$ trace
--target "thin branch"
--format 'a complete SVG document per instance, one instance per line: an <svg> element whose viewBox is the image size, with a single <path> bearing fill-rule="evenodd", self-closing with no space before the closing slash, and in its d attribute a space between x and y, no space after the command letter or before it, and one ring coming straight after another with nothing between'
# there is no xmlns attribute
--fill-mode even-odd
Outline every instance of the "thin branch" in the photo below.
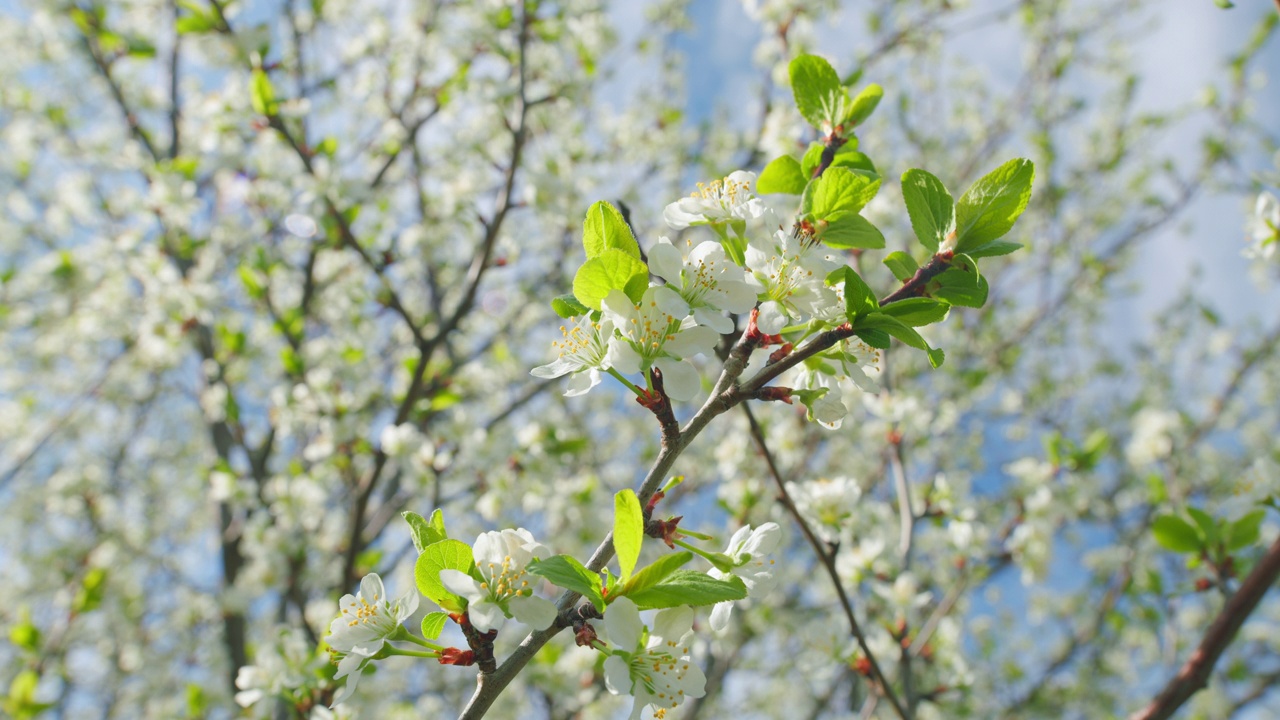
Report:
<svg viewBox="0 0 1280 720"><path fill-rule="evenodd" d="M1163 720L1169 717L1197 692L1207 686L1209 677L1218 660L1235 637L1239 630L1280 576L1280 539L1277 539L1256 566L1208 629L1201 643L1182 667L1146 708L1129 716L1129 720Z"/></svg>
<svg viewBox="0 0 1280 720"><path fill-rule="evenodd" d="M869 663L872 675L880 691L891 704L899 717L909 720L910 714L897 697L869 646L858 622L850 600L840 580L835 564L834 555L822 540L817 537L794 503L773 457L767 446L763 432L749 405L743 403L742 408L748 420L752 439L757 449L764 458L770 475L778 489L778 500L791 515L814 551L835 589L852 634Z"/></svg>

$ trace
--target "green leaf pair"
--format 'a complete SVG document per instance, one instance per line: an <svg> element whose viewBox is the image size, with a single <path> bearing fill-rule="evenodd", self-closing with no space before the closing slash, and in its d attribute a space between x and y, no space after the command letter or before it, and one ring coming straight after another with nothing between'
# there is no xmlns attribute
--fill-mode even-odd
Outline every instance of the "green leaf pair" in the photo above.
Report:
<svg viewBox="0 0 1280 720"><path fill-rule="evenodd" d="M882 182L878 175L842 167L830 167L821 177L807 185L801 200L801 217L814 224L816 237L828 246L839 249L878 249L886 246L883 234L859 213L876 195Z"/></svg>
<svg viewBox="0 0 1280 720"><path fill-rule="evenodd" d="M410 526L411 538L419 554L414 570L416 586L421 594L445 610L457 613L463 612L466 608L466 601L447 590L439 579L440 570L451 569L474 575L474 565L471 547L463 542L448 538L441 510L437 508L428 520L414 512L403 512L402 516ZM423 621L423 633L429 640L439 635L439 628L434 628L436 621L430 614ZM442 626L443 617L438 620ZM428 634L433 629L435 634Z"/></svg>
<svg viewBox="0 0 1280 720"><path fill-rule="evenodd" d="M803 54L793 59L789 66L790 81L795 102L802 116L812 125L824 133L836 132L843 135L866 120L878 105L883 95L883 89L877 84L868 85L852 99L832 66L824 59L815 55Z"/></svg>
<svg viewBox="0 0 1280 720"><path fill-rule="evenodd" d="M583 243L587 259L575 275L573 282L573 296L582 307L600 311L602 301L613 290L621 290L633 301L638 301L648 286L648 268L641 258L639 246L621 213L609 203L600 200L591 206L584 221ZM578 309L563 298L557 298L560 302L553 301L553 308L564 317L573 317L564 313Z"/></svg>
<svg viewBox="0 0 1280 720"><path fill-rule="evenodd" d="M1157 543L1171 551L1184 554L1221 552L1233 553L1256 543L1260 536L1260 527L1265 515L1265 509L1255 510L1234 521L1217 521L1207 513L1197 508L1187 506L1186 511L1192 522L1177 515L1167 514L1156 517L1152 525L1153 536Z"/></svg>
<svg viewBox="0 0 1280 720"><path fill-rule="evenodd" d="M914 232L919 240L931 253L935 253L950 239L954 238L953 251L977 258L1007 254L1022 246L1016 243L997 241L1009 232L1029 202L1034 176L1034 165L1029 159L1017 158L1007 162L975 182L956 203L940 179L923 170L910 168L901 178L903 196Z"/></svg>

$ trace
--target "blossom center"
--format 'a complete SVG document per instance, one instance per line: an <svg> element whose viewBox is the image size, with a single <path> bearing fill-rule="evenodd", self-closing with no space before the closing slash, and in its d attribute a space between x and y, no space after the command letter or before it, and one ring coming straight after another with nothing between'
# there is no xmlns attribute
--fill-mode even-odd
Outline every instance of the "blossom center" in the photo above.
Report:
<svg viewBox="0 0 1280 720"><path fill-rule="evenodd" d="M504 601L513 597L529 594L529 582L526 578L527 572L524 567L516 565L508 554L503 560L500 566L496 563L491 562L487 564L489 582L480 584L482 588L488 591L496 601Z"/></svg>

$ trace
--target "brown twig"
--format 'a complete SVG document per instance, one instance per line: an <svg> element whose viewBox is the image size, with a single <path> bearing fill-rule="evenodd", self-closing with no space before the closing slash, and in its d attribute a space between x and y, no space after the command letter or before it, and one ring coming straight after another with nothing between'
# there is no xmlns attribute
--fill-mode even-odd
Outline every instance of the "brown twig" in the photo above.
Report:
<svg viewBox="0 0 1280 720"><path fill-rule="evenodd" d="M1235 637L1240 628L1280 576L1280 538L1269 549L1225 606L1209 628L1200 644L1179 671L1144 709L1129 716L1129 720L1163 720L1169 717L1197 692L1207 686L1209 677L1218 660Z"/></svg>
<svg viewBox="0 0 1280 720"><path fill-rule="evenodd" d="M764 459L770 475L778 490L778 500L791 515L815 553L834 587L852 634L869 663L871 672L879 690L890 703L901 719L908 720L911 716L897 696L871 650L854 612L852 604L840 580L835 564L834 554L822 540L817 537L794 503L773 457L766 443L763 432L749 405L743 403L742 408L748 420L752 440Z"/></svg>

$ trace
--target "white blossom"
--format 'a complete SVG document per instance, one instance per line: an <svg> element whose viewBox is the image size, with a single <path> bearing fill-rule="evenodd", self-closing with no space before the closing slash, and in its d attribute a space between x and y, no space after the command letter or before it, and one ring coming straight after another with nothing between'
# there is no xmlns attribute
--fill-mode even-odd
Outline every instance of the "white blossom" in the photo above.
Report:
<svg viewBox="0 0 1280 720"><path fill-rule="evenodd" d="M697 322L722 334L732 333L734 324L720 312L742 313L752 309L756 300L756 293L746 282L743 269L727 259L720 242L704 241L694 245L687 240L683 252L666 237L661 237L649 254L649 264L652 271L667 280L669 287L676 290L692 311Z"/></svg>
<svg viewBox="0 0 1280 720"><path fill-rule="evenodd" d="M571 329L561 325L562 340L552 343L558 354L551 363L534 368L530 373L536 377L547 379L560 377L567 374L571 375L565 395L569 397L583 395L601 382L601 371L609 369L611 362L608 356L609 340L614 336L612 319L604 318L599 321L593 321L587 313L578 318Z"/></svg>
<svg viewBox="0 0 1280 720"><path fill-rule="evenodd" d="M664 718L668 710L676 708L686 699L702 697L705 693L705 677L699 666L690 659L693 613L692 608L680 607L658 612L646 641L645 630L637 606L628 598L622 597L612 601L603 616L611 651L604 664L606 686L611 693L619 695L630 694L636 698L628 720L637 720L646 706L653 705L655 718Z"/></svg>
<svg viewBox="0 0 1280 720"><path fill-rule="evenodd" d="M1143 408L1133 418L1133 431L1129 442L1125 450L1128 461L1135 467L1140 467L1154 463L1168 456L1173 450L1173 434L1181 425L1178 413L1154 408Z"/></svg>
<svg viewBox="0 0 1280 720"><path fill-rule="evenodd" d="M711 354L719 336L713 329L697 325L695 319L688 315L688 306L676 292L667 287L655 286L648 288L639 303L633 303L622 291L614 290L603 301L604 316L611 319L618 332L610 341L609 358L613 367L626 374L643 373L656 366L662 372L666 393L675 400L690 400L699 389L699 378L696 368L686 359L699 354Z"/></svg>
<svg viewBox="0 0 1280 720"><path fill-rule="evenodd" d="M477 571L483 578L482 582L460 571L449 569L440 571L440 580L450 591L468 600L467 613L472 624L482 632L499 629L509 616L539 631L546 628L555 620L556 612L554 604L543 598L534 596L526 566L536 557L550 557L550 551L535 540L527 530L521 528L482 533L473 547L473 556Z"/></svg>
<svg viewBox="0 0 1280 720"><path fill-rule="evenodd" d="M415 589L393 603L389 601L382 580L375 572L362 578L359 592L354 596L347 593L340 601L340 615L333 620L325 640L336 654L339 660L335 680L347 678L347 684L334 695L333 706L342 703L353 693L361 675L359 671L372 656L382 649L384 643L399 631L403 622L416 611L420 599Z"/></svg>
<svg viewBox="0 0 1280 720"><path fill-rule="evenodd" d="M709 569L709 574L722 580L730 575L739 577L752 593L767 593L776 583L774 567L775 561L763 557L775 551L781 539L781 528L777 523L769 522L753 529L748 525L741 526L731 538L724 554L730 558L732 566L727 573L715 568ZM727 628L732 611L733 601L717 603L710 614L710 624L715 631L720 632Z"/></svg>
<svg viewBox="0 0 1280 720"><path fill-rule="evenodd" d="M681 229L696 225L748 220L757 218L764 214L765 207L760 199L755 196L751 189L756 179L755 173L744 171L736 171L724 178L707 184L699 183L698 189L689 196L667 205L663 214L665 220L672 229Z"/></svg>
<svg viewBox="0 0 1280 720"><path fill-rule="evenodd" d="M760 330L769 335L778 333L786 326L820 314L838 302L835 292L825 285L826 277L840 265L828 258L822 246L800 240L785 231L778 231L771 242L752 239L745 252L748 275L747 282L754 287L761 302L757 323Z"/></svg>

